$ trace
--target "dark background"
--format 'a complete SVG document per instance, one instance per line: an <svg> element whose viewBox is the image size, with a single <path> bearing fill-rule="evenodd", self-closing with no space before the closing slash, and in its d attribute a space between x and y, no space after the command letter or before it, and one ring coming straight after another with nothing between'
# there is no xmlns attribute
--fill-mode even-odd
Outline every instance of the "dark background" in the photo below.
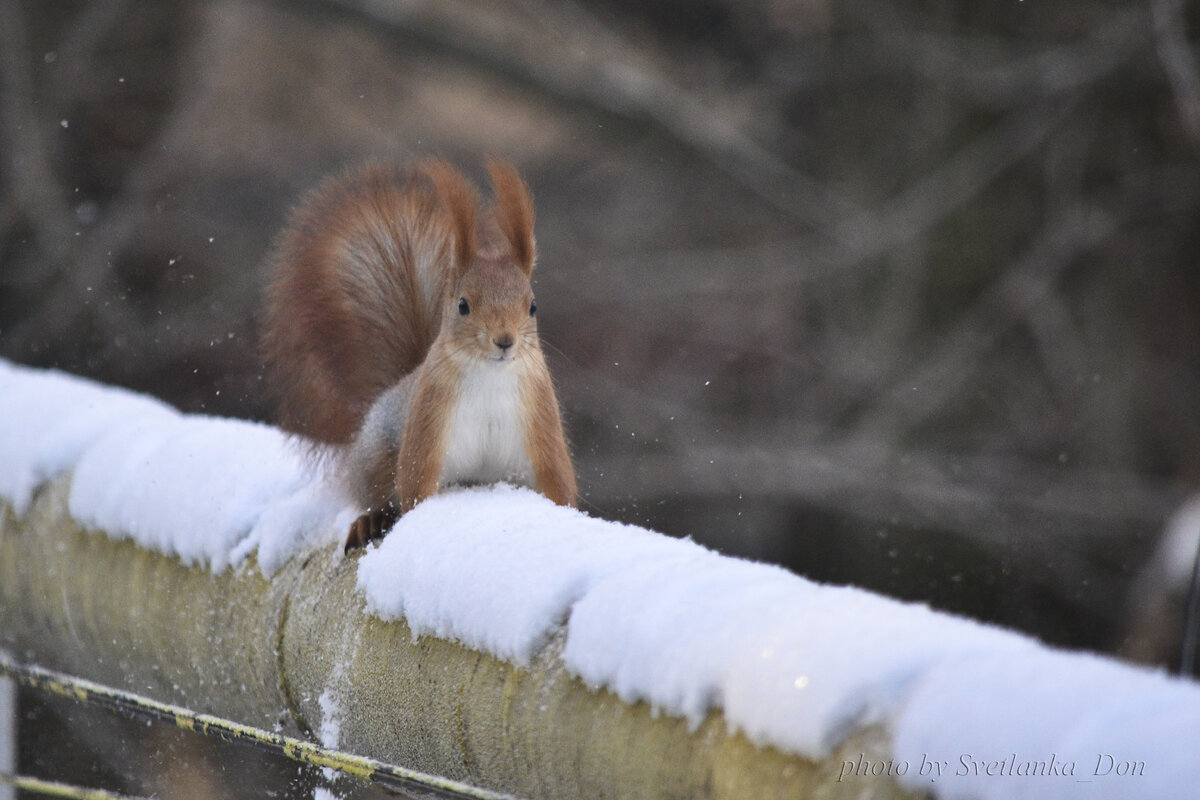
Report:
<svg viewBox="0 0 1200 800"><path fill-rule="evenodd" d="M974 4L909 0L699 0L658 2L275 2L110 0L0 3L0 355L146 391L192 411L270 420L256 346L262 262L291 203L324 174L362 160L444 154L478 177L485 154L508 156L523 169L537 197L539 311L589 513L689 536L725 552L778 562L819 581L847 582L1024 630L1052 643L1173 661L1178 603L1169 597L1145 620L1148 599L1133 587L1173 510L1200 486L1200 83L1196 45L1200 7L1170 1L1014 0Z"/></svg>

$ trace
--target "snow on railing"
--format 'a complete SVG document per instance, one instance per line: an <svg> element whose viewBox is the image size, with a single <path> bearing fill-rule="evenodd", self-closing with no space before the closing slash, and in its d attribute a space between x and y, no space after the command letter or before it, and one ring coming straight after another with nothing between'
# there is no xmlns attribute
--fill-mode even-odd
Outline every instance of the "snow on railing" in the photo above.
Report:
<svg viewBox="0 0 1200 800"><path fill-rule="evenodd" d="M166 557L191 576L209 575L215 592L254 585L266 603L283 602L281 642L291 626L325 639L319 648L283 644L280 664L308 672L308 725L374 747L372 736L352 728L378 723L367 708L354 660L376 645L381 630L403 630L398 649L441 640L480 654L504 677L496 689L509 712L515 697L548 697L558 676L602 704L615 694L632 720L641 702L651 710L644 724L693 740L750 741L778 771L798 770L853 797L867 782L950 797L1182 797L1200 782L1200 686L1100 657L1053 650L1019 635L852 588L814 584L782 569L721 556L692 543L558 507L530 491L502 486L443 492L404 516L380 545L344 558L338 545L353 513L327 475L273 427L237 421L183 415L154 400L66 375L0 363L0 493L19 519L31 509L37 488L58 475L67 502L60 518ZM516 793L531 791L510 768L482 766L511 754L419 765ZM419 710L404 708L401 696L387 713L399 736L427 735ZM737 763L756 778L727 781L750 795L767 768ZM536 733L506 730L505 747L529 750ZM652 790L653 770L646 769L618 794ZM5 628L22 614L0 589ZM514 688L527 673L543 681L527 696ZM594 773L616 775L598 746ZM11 536L0 536L5 555L17 552ZM542 779L561 793L569 778ZM424 655L379 656L386 664ZM328 622L296 621L300 612Z"/></svg>

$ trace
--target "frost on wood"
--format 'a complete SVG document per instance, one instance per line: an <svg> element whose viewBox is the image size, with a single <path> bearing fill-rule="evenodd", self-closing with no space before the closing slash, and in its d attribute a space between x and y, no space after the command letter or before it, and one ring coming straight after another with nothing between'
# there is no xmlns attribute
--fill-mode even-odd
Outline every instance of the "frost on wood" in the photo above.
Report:
<svg viewBox="0 0 1200 800"><path fill-rule="evenodd" d="M442 637L519 665L531 665L551 640L561 639L562 665L590 686L697 724L712 710L755 742L815 759L826 755L854 731L877 723L892 737L891 773L904 785L946 797L1086 796L1091 797L1183 796L1200 782L1200 761L1190 755L1200 736L1200 687L1094 656L1053 651L1019 635L851 588L818 585L775 567L720 556L691 542L593 518L523 489L501 486L442 492L403 517L384 541L357 558L358 587L370 612L384 619L404 619L414 634ZM70 513L83 524L213 571L242 567L252 555L267 576L291 558L323 547L334 559L348 520L355 514L324 474L274 428L238 421L183 415L153 400L59 374L0 363L0 493L20 515L43 480L71 469ZM337 740L341 724L336 687L329 687L321 702L323 738ZM850 763L848 778L879 765ZM1054 771L1032 781L1019 767Z"/></svg>

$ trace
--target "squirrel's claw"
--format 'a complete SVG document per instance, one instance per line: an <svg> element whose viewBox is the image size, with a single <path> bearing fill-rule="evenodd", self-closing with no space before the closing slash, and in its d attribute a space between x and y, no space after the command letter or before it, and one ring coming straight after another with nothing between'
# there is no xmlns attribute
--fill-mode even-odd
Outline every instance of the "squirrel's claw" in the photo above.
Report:
<svg viewBox="0 0 1200 800"><path fill-rule="evenodd" d="M365 547L370 541L382 538L392 526L399 515L395 506L390 503L381 509L372 509L360 516L351 524L344 548L345 553Z"/></svg>

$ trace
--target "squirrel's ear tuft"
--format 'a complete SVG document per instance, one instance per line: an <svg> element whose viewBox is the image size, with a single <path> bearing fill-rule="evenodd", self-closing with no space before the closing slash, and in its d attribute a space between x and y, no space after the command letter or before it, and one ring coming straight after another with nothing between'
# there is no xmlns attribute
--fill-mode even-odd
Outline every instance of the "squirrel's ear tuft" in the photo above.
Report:
<svg viewBox="0 0 1200 800"><path fill-rule="evenodd" d="M478 192L468 179L454 167L440 158L430 158L421 164L422 171L429 177L452 219L455 238L455 272L461 275L474 259L476 250L476 216L478 204Z"/></svg>
<svg viewBox="0 0 1200 800"><path fill-rule="evenodd" d="M533 229L534 221L533 201L529 188L511 163L490 158L487 166L491 177L496 220L511 249L515 261L528 277L532 272L536 255Z"/></svg>

